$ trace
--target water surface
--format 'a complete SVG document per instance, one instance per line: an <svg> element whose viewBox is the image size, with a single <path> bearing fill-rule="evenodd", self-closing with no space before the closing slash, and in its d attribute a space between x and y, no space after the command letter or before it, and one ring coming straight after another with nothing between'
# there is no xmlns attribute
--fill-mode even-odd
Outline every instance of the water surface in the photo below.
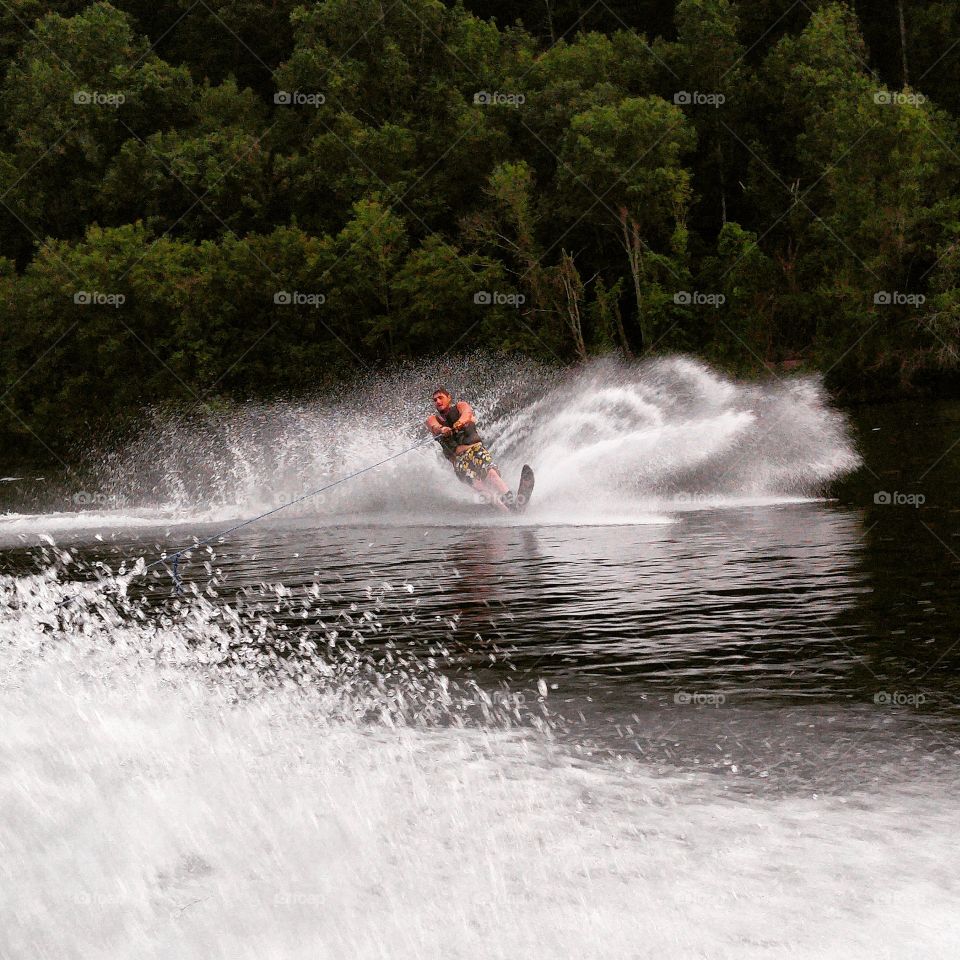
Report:
<svg viewBox="0 0 960 960"><path fill-rule="evenodd" d="M10 514L2 521L7 607L0 625L5 660L3 887L14 891L4 923L12 956L162 956L173 941L178 956L663 956L954 956L957 942L960 612L956 599L960 405L949 402L871 406L840 417L810 381L748 388L684 361L629 373L605 369L510 405L508 376L490 396L490 433L508 477L529 459L540 476L536 502L522 519L493 517L452 482L431 450L315 504L244 529L185 565L186 597L172 599L167 571L132 581L124 605L97 601L92 564L166 552L284 499L390 448L381 437L343 437L349 409L276 410L255 439L239 425L166 430L181 441L163 464L142 445L107 470L101 493L130 499L113 509ZM284 662L336 662L343 649L377 663L288 689L257 686L275 668L255 655L295 637L316 639L317 648L288 644ZM227 675L210 667L240 639L245 652ZM58 622L55 604L83 584L86 598ZM557 413L545 430L541 409Z"/></svg>

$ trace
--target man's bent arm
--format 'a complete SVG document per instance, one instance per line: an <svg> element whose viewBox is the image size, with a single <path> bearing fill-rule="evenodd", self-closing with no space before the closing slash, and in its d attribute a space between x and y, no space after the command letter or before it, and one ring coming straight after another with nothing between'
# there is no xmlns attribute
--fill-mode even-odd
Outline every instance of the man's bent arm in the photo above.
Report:
<svg viewBox="0 0 960 960"><path fill-rule="evenodd" d="M470 405L464 401L457 402L457 410L460 416L454 425L454 429L459 429L468 424L472 423L476 423L474 414Z"/></svg>

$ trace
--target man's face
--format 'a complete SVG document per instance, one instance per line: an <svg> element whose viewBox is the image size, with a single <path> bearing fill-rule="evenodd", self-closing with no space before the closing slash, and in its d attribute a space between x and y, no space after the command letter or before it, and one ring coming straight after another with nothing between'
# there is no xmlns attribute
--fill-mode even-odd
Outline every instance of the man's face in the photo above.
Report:
<svg viewBox="0 0 960 960"><path fill-rule="evenodd" d="M440 391L433 394L433 400L436 410L441 413L446 412L451 402L450 396Z"/></svg>

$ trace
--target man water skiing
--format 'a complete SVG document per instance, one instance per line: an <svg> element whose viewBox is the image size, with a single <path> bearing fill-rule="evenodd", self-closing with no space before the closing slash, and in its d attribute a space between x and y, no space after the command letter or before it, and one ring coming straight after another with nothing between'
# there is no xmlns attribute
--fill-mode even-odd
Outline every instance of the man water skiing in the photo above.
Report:
<svg viewBox="0 0 960 960"><path fill-rule="evenodd" d="M475 415L470 405L463 400L453 404L451 395L446 388L438 388L432 395L436 413L427 419L426 426L439 439L444 455L453 466L457 477L463 482L468 483L501 511L509 512L515 502L513 496L501 477L489 451L485 448L477 430Z"/></svg>

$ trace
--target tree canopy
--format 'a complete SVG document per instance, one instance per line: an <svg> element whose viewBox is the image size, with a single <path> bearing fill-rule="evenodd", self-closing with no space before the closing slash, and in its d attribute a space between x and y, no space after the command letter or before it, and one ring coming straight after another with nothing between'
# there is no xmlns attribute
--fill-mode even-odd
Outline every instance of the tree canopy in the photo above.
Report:
<svg viewBox="0 0 960 960"><path fill-rule="evenodd" d="M144 404L271 396L308 391L378 363L468 349L529 353L567 364L613 348L634 356L669 350L692 351L737 373L804 366L850 394L870 394L956 383L960 351L960 17L950 3L687 0L586 5L572 0L442 0L292 2L11 0L0 12L0 441L12 456L65 456L101 425L135 415Z"/></svg>

